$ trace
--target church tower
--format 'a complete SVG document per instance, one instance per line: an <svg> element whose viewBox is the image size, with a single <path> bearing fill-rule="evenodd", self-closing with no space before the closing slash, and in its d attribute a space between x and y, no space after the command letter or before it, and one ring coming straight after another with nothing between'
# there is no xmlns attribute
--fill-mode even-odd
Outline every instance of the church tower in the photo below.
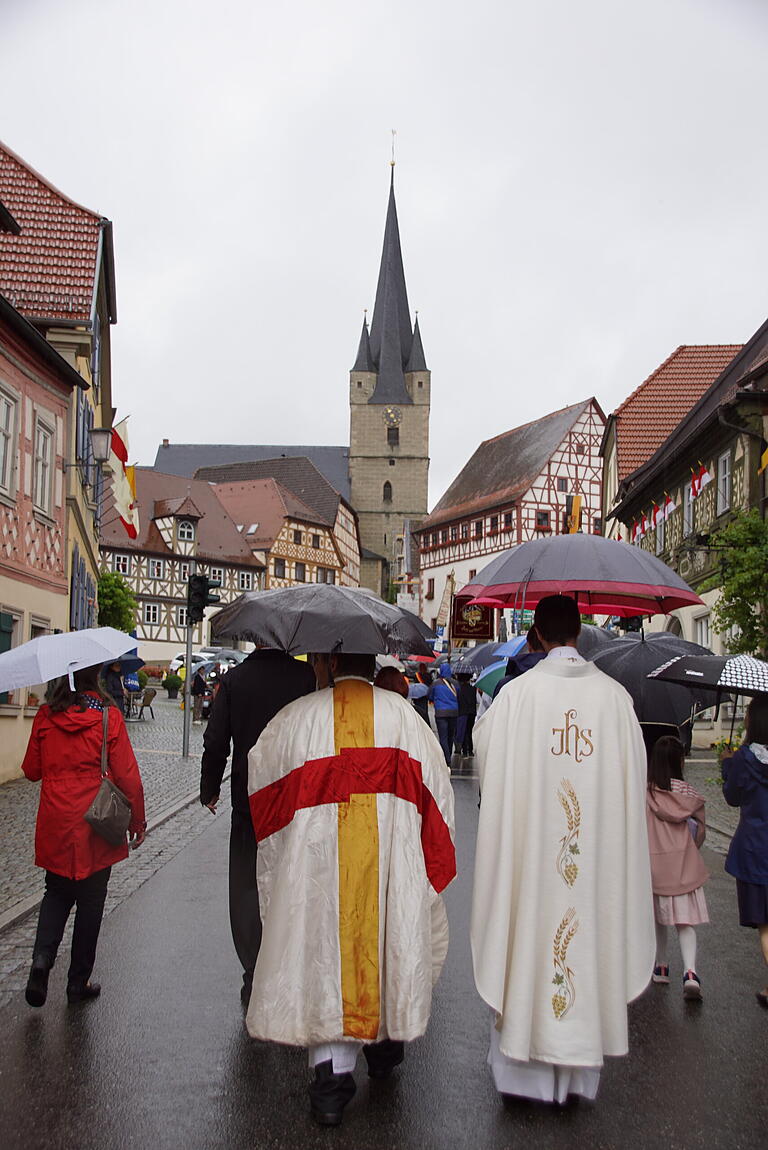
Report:
<svg viewBox="0 0 768 1150"><path fill-rule="evenodd" d="M412 328L407 296L394 191L394 168L393 164L381 262L371 326L364 320L356 361L350 373L350 441L349 464L351 502L358 515L363 548L388 561L383 580L398 577L398 558L402 555L404 527L409 520L414 527L427 513L429 453L430 373L426 364L417 318ZM360 581L381 592L380 562L364 558Z"/></svg>

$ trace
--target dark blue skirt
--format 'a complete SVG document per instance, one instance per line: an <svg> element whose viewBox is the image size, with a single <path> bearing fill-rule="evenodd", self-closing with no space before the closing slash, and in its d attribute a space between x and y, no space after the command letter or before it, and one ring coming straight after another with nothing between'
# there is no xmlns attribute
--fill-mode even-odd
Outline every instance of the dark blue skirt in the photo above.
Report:
<svg viewBox="0 0 768 1150"><path fill-rule="evenodd" d="M748 927L756 927L761 925L768 924L768 885L755 884L736 879L740 925Z"/></svg>

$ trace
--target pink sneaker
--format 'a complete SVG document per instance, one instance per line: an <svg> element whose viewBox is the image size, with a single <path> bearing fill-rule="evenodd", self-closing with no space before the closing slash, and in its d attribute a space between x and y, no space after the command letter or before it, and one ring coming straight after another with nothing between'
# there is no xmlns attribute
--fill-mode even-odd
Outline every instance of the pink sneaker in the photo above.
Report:
<svg viewBox="0 0 768 1150"><path fill-rule="evenodd" d="M653 970L652 981L658 984L669 984L670 980L669 975L669 965L656 965Z"/></svg>

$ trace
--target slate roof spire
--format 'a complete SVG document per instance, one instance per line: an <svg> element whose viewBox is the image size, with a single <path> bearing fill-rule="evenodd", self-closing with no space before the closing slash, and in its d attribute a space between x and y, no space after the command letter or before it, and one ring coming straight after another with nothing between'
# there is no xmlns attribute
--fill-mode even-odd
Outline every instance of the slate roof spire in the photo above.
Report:
<svg viewBox="0 0 768 1150"><path fill-rule="evenodd" d="M367 313L364 318L359 345L356 358L352 370L354 372L375 372L376 368L371 353L370 340L367 322Z"/></svg>
<svg viewBox="0 0 768 1150"><path fill-rule="evenodd" d="M370 334L370 352L378 374L377 383L369 403L385 403L394 402L408 404L412 402L405 385L404 370L410 359L413 340L401 248L394 190L394 165L392 171L381 262Z"/></svg>
<svg viewBox="0 0 768 1150"><path fill-rule="evenodd" d="M418 313L417 313L414 326L412 346L408 362L406 366L406 372L420 372L428 370L425 359L418 321Z"/></svg>

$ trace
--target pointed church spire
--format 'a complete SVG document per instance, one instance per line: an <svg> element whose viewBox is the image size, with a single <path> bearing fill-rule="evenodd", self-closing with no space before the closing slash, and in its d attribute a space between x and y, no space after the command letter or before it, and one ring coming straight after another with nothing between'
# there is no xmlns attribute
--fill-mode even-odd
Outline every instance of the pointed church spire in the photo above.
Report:
<svg viewBox="0 0 768 1150"><path fill-rule="evenodd" d="M373 315L370 332L370 351L379 371L376 388L369 402L376 403L398 402L411 403L405 386L404 369L410 357L413 339L402 258L394 190L394 169L393 165L382 254Z"/></svg>
<svg viewBox="0 0 768 1150"><path fill-rule="evenodd" d="M409 373L427 371L427 367L421 338L417 312L414 326L413 337L410 356L405 370Z"/></svg>
<svg viewBox="0 0 768 1150"><path fill-rule="evenodd" d="M374 364L371 352L369 334L366 315L364 319L359 345L355 362L352 369L353 372L375 372L376 368Z"/></svg>

